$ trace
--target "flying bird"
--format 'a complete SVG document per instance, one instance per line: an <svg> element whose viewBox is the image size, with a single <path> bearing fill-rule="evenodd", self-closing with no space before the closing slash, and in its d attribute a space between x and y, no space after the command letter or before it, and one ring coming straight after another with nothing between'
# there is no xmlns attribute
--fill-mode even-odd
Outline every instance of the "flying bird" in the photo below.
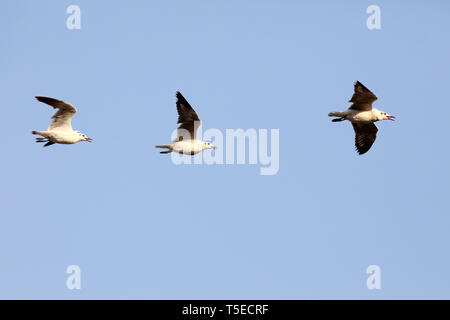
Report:
<svg viewBox="0 0 450 320"><path fill-rule="evenodd" d="M216 147L207 142L196 139L196 133L201 122L197 114L181 93L177 91L176 96L177 100L176 105L178 113L178 120L177 124L181 124L177 129L177 139L171 144L154 146L157 148L162 148L169 149L159 152L165 154L172 152L176 152L181 154L192 155L196 154L206 149L216 149Z"/></svg>
<svg viewBox="0 0 450 320"><path fill-rule="evenodd" d="M36 138L36 142L45 142L44 147L52 145L56 143L63 144L73 144L82 141L87 141L91 143L92 139L83 134L79 131L73 131L71 124L71 120L77 111L75 107L69 103L59 100L51 98L39 96L34 97L39 101L47 104L58 110L52 117L52 121L46 131L32 131L32 134L41 136L44 138Z"/></svg>
<svg viewBox="0 0 450 320"><path fill-rule="evenodd" d="M372 103L378 99L376 95L374 94L361 83L357 80L354 85L354 93L352 97L349 101L353 103L348 110L341 112L332 112L327 115L331 117L339 117L331 121L338 122L346 120L351 122L355 132L355 144L357 152L361 155L367 152L371 147L375 141L378 130L374 122L381 120L390 120L394 121L395 117L385 112L372 107Z"/></svg>

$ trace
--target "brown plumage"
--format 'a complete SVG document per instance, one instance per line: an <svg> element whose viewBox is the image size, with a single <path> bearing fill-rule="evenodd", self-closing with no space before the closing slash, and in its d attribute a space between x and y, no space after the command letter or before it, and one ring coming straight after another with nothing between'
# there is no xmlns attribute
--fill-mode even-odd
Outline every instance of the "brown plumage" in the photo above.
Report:
<svg viewBox="0 0 450 320"><path fill-rule="evenodd" d="M353 102L352 107L351 105L349 109L364 111L368 111L372 109L372 103L378 99L376 95L374 94L367 88L361 83L357 80L354 85L354 93L352 97L349 101L349 102Z"/></svg>
<svg viewBox="0 0 450 320"><path fill-rule="evenodd" d="M201 121L195 111L181 93L177 91L176 94L177 101L176 103L178 114L178 124L182 124L178 128L177 141L187 140L186 131L189 132L190 138L192 140L196 139L196 133L197 129L200 125Z"/></svg>
<svg viewBox="0 0 450 320"><path fill-rule="evenodd" d="M355 132L355 145L357 152L361 155L367 152L375 142L378 130L374 122L382 120L394 120L394 116L390 115L385 112L372 107L372 103L378 99L376 95L372 92L360 82L356 81L354 84L354 93L349 101L353 104L346 110L342 112L332 112L327 115L331 117L338 117L332 120L334 122L340 122L346 120L351 122Z"/></svg>
<svg viewBox="0 0 450 320"><path fill-rule="evenodd" d="M355 146L359 154L361 155L367 152L371 147L375 141L378 130L375 124L371 123L352 123L355 133ZM354 85L354 93L352 97L348 102L353 102L349 109L357 110L362 111L367 111L372 110L372 103L378 99L376 95L373 93L359 81L356 81Z"/></svg>
<svg viewBox="0 0 450 320"><path fill-rule="evenodd" d="M352 123L355 133L355 146L359 154L361 155L367 152L371 147L375 141L378 130L374 123Z"/></svg>

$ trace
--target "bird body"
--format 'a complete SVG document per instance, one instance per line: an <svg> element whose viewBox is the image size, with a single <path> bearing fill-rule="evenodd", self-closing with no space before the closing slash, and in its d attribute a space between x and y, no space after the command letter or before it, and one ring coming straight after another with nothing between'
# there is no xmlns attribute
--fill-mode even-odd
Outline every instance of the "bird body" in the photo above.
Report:
<svg viewBox="0 0 450 320"><path fill-rule="evenodd" d="M91 143L92 139L78 131L73 130L71 126L71 120L77 111L76 108L69 103L59 100L51 98L38 96L35 98L39 101L50 105L54 108L59 110L52 116L52 121L47 130L45 131L31 131L32 134L41 136L44 138L36 138L36 142L46 142L43 147L46 147L56 143L61 144L73 144L82 141L87 141Z"/></svg>
<svg viewBox="0 0 450 320"><path fill-rule="evenodd" d="M377 96L374 94L361 83L358 80L354 85L354 93L349 102L353 102L349 109L343 112L332 112L327 115L329 116L338 118L331 120L334 122L338 122L346 120L351 122L355 132L355 146L359 154L361 155L367 152L371 147L375 141L378 130L374 123L381 120L394 120L395 117L390 115L385 112L372 107L372 103L377 100Z"/></svg>
<svg viewBox="0 0 450 320"><path fill-rule="evenodd" d="M36 135L40 135L53 142L61 144L72 144L85 140L85 138L80 135L79 131L67 131L55 130L52 130L48 131L32 131L32 133Z"/></svg>
<svg viewBox="0 0 450 320"><path fill-rule="evenodd" d="M357 110L353 109L349 109L343 112L333 112L328 115L330 116L334 116L348 120L353 123L355 122L364 123L376 122L377 121L383 120L383 112L375 108L372 108L372 110L364 111Z"/></svg>
<svg viewBox="0 0 450 320"><path fill-rule="evenodd" d="M155 146L158 148L165 148L170 149L170 152L176 152L182 154L190 155L194 155L204 150L209 148L208 143L200 140L184 140L180 141L177 141L169 145ZM170 153L166 151L165 153Z"/></svg>
<svg viewBox="0 0 450 320"><path fill-rule="evenodd" d="M178 113L178 122L180 125L177 130L177 139L171 144L154 146L157 148L164 148L169 150L162 151L159 153L166 154L172 152L189 155L194 155L206 149L215 149L216 147L207 142L196 139L196 132L200 124L200 119L194 110L180 92L176 93L177 100L176 104Z"/></svg>

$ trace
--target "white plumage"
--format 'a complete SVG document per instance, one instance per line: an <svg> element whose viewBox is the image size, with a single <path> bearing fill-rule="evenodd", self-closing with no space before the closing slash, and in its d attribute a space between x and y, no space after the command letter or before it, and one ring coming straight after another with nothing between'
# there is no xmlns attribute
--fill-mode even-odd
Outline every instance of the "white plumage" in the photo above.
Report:
<svg viewBox="0 0 450 320"><path fill-rule="evenodd" d="M215 149L216 147L207 142L196 139L196 132L200 124L200 119L194 110L180 92L176 93L177 100L176 104L178 113L178 122L180 125L177 130L177 139L172 144L164 145L157 145L156 148L164 148L169 150L159 152L165 154L172 152L176 152L181 154L192 155L196 154L206 149Z"/></svg>
<svg viewBox="0 0 450 320"><path fill-rule="evenodd" d="M337 119L333 119L332 122L337 122L347 120L351 122L355 132L355 145L357 150L360 155L366 153L371 147L375 141L378 130L374 122L382 120L394 120L395 117L390 115L385 112L372 107L372 103L377 100L377 96L374 94L361 83L357 81L354 86L354 93L349 102L353 102L349 109L343 112L332 112L327 115L331 117L338 117Z"/></svg>
<svg viewBox="0 0 450 320"><path fill-rule="evenodd" d="M36 96L35 98L39 101L47 104L58 110L52 117L52 121L46 131L32 131L32 134L40 135L44 138L36 138L36 142L45 142L44 147L57 143L62 144L73 144L82 141L87 141L91 143L92 139L78 131L73 130L71 124L71 120L77 111L75 107L69 103L55 99L46 97Z"/></svg>

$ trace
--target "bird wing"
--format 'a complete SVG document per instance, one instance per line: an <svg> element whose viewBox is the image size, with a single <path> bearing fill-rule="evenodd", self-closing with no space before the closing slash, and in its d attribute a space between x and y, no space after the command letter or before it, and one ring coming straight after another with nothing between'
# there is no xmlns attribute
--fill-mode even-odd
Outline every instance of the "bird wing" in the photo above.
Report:
<svg viewBox="0 0 450 320"><path fill-rule="evenodd" d="M69 103L59 100L52 98L38 96L34 97L39 101L47 104L51 106L56 109L60 109L51 117L52 121L47 130L53 130L57 129L68 130L72 130L71 124L71 120L77 111L75 107Z"/></svg>
<svg viewBox="0 0 450 320"><path fill-rule="evenodd" d="M358 152L361 155L367 152L371 147L375 141L378 130L374 123L352 123L355 133L355 145Z"/></svg>
<svg viewBox="0 0 450 320"><path fill-rule="evenodd" d="M374 94L361 83L357 80L354 85L354 93L352 97L349 101L349 102L353 102L352 106L348 109L351 109L363 111L368 111L372 110L372 103L377 100L377 96Z"/></svg>
<svg viewBox="0 0 450 320"><path fill-rule="evenodd" d="M178 113L178 124L182 124L178 127L177 140L178 141L184 140L183 139L186 135L185 129L190 133L190 139L194 140L196 137L196 132L200 124L200 120L198 116L194 110L180 92L176 93L177 100L176 104Z"/></svg>

